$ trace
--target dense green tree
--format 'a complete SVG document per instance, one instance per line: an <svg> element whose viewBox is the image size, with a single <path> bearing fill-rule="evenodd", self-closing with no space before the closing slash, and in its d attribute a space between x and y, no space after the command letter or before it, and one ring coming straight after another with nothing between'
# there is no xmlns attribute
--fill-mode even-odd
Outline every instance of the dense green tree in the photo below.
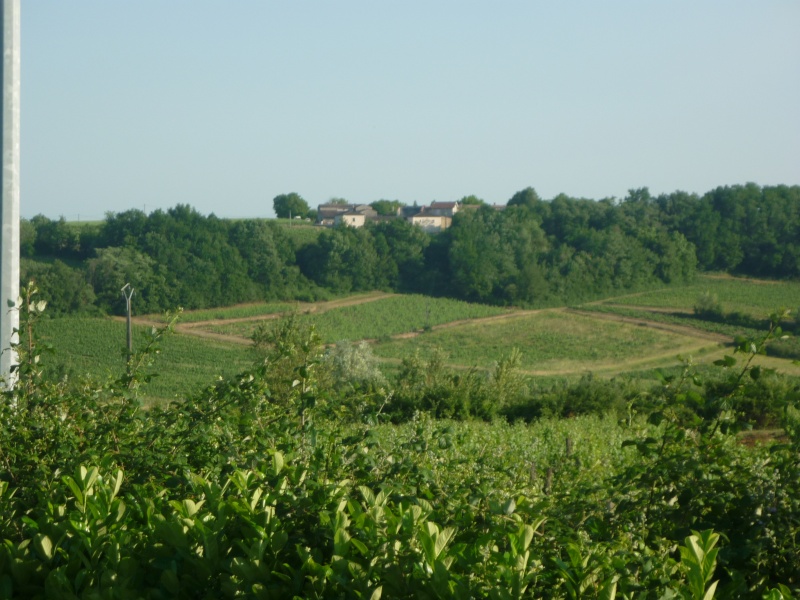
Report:
<svg viewBox="0 0 800 600"><path fill-rule="evenodd" d="M120 314L124 313L124 302L121 295L121 290L125 284L130 284L135 290L136 295L135 306L138 314L160 311L165 304L161 298L166 289L166 280L154 260L148 256L130 247L110 247L97 250L97 256L88 262L89 279L100 307L110 313Z"/></svg>
<svg viewBox="0 0 800 600"><path fill-rule="evenodd" d="M797 261L800 251L800 186L760 187L752 183L742 185L717 187L700 197L679 192L658 197L660 220L668 229L680 232L695 246L699 269L732 272L756 276L779 277L795 277L800 275L800 266Z"/></svg>
<svg viewBox="0 0 800 600"><path fill-rule="evenodd" d="M24 219L20 219L20 256L29 258L35 256L35 244L37 232L36 226L30 220Z"/></svg>
<svg viewBox="0 0 800 600"><path fill-rule="evenodd" d="M645 187L636 189L629 189L627 198L624 198L616 210L615 221L622 226L625 233L632 234L639 228L654 226L660 223L660 214L657 202L651 195L648 188Z"/></svg>
<svg viewBox="0 0 800 600"><path fill-rule="evenodd" d="M797 268L797 252L800 248L800 239L798 235L800 219L800 187L790 188L783 186L761 188L751 183L736 190L737 201L742 204L745 214L740 229L740 234L743 257L738 269L749 274L771 277L800 274Z"/></svg>
<svg viewBox="0 0 800 600"><path fill-rule="evenodd" d="M507 204L507 206L523 206L533 209L541 200L541 199L533 187L528 187L522 190L521 190L514 194Z"/></svg>
<svg viewBox="0 0 800 600"><path fill-rule="evenodd" d="M113 246L117 247L126 246L137 247L147 230L149 224L147 215L141 210L134 209L119 213L107 213L105 221L98 236L97 244L98 248Z"/></svg>
<svg viewBox="0 0 800 600"><path fill-rule="evenodd" d="M376 250L379 256L380 264L379 268L386 280L389 287L402 291L425 291L420 288L421 279L425 270L425 250L431 241L431 236L404 220L395 219L376 224L371 229Z"/></svg>
<svg viewBox="0 0 800 600"><path fill-rule="evenodd" d="M523 209L512 208L499 212L487 206L473 212L458 213L449 232L450 243L448 255L453 289L462 297L473 301L511 303L529 300L543 290L533 290L533 282L540 279L533 265L538 263L541 253L548 244L536 218ZM524 270L527 279L523 287L529 298L520 298L519 273Z"/></svg>
<svg viewBox="0 0 800 600"><path fill-rule="evenodd" d="M380 199L369 204L379 215L386 216L397 216L399 209L405 205L398 200L390 200Z"/></svg>
<svg viewBox="0 0 800 600"><path fill-rule="evenodd" d="M716 255L720 250L718 236L720 217L709 202L702 201L697 195L679 191L662 195L656 199L660 212L660 221L669 231L678 231L694 244L698 265L702 269L708 269L716 262Z"/></svg>
<svg viewBox="0 0 800 600"><path fill-rule="evenodd" d="M375 249L373 237L369 229L340 226L321 233L317 242L298 251L298 263L303 273L318 284L337 293L343 293L388 287L387 275L379 271L380 259Z"/></svg>
<svg viewBox="0 0 800 600"><path fill-rule="evenodd" d="M58 316L68 314L91 312L95 312L95 295L91 286L87 281L85 272L79 268L72 268L62 261L57 259L51 262L41 262L22 258L20 266L20 280L26 283L33 281L38 289L43 300L47 301L47 314Z"/></svg>
<svg viewBox="0 0 800 600"><path fill-rule="evenodd" d="M229 234L230 242L238 251L246 263L248 277L262 289L263 297L267 299L279 299L289 297L299 284L297 280L299 273L294 269L295 253L289 239L285 236L284 229L262 220L242 220L232 223Z"/></svg>
<svg viewBox="0 0 800 600"><path fill-rule="evenodd" d="M148 214L138 210L108 214L103 225L77 227L61 219L54 221L40 215L21 222L21 252L24 257L62 261L58 266L28 266L41 282L43 293L60 277L66 281L61 298L49 290L55 306L78 307L89 297L78 282L87 277L99 306L108 311L118 310L119 288L130 279L141 295L138 307L158 311L179 306L198 308L261 299L312 297L327 290L339 293L357 290L386 289L448 295L481 302L531 304L579 301L612 293L690 280L696 270L719 270L762 277L800 277L800 186L761 187L748 184L715 188L702 196L680 192L652 197L647 188L631 189L622 201L577 199L562 194L544 202L531 187L516 193L502 212L469 195L460 201L476 208L458 213L449 229L433 237L399 219L355 228L335 229L304 238L300 250L285 228L263 221L227 221L200 214L186 204ZM373 204L383 212L395 210L400 203L380 200ZM300 198L295 194L286 194L284 201Z"/></svg>
<svg viewBox="0 0 800 600"><path fill-rule="evenodd" d="M288 194L280 194L273 199L273 208L277 218L293 218L295 217L306 218L309 211L309 207L307 203L299 194L293 192Z"/></svg>
<svg viewBox="0 0 800 600"><path fill-rule="evenodd" d="M32 218L30 222L35 228L36 233L33 242L36 255L66 258L73 258L80 256L80 236L79 231L76 227L69 225L63 217L55 221L41 215L37 215Z"/></svg>
<svg viewBox="0 0 800 600"><path fill-rule="evenodd" d="M165 276L166 288L162 297L167 304L162 309L177 306L187 308L200 308L253 300L260 297L258 286L248 276L248 267L238 250L229 241L229 222L221 220L212 215L205 217L187 205L179 205L166 211L154 211L144 223L143 232L135 242L134 246L156 261Z"/></svg>

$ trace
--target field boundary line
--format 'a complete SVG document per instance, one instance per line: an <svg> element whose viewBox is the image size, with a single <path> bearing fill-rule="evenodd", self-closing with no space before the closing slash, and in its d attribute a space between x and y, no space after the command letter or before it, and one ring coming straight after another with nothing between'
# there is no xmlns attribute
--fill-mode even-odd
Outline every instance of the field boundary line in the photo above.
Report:
<svg viewBox="0 0 800 600"><path fill-rule="evenodd" d="M589 311L573 308L569 308L565 311L587 317L619 322L666 331L672 333L689 337L717 342L730 344L734 340L731 336L723 334L711 332L685 325L663 323L642 318L626 316L612 313Z"/></svg>
<svg viewBox="0 0 800 600"><path fill-rule="evenodd" d="M342 299L312 303L297 303L295 311L299 314L321 314L334 309L364 304L396 296L399 294L380 292L373 292L369 294L349 297ZM205 326L274 320L278 319L294 311L284 311L275 313L246 317L237 317L226 319L211 319L186 323L177 322L176 329L187 330Z"/></svg>
<svg viewBox="0 0 800 600"><path fill-rule="evenodd" d="M206 331L200 328L208 326L248 322L268 321L278 319L293 311L279 312L249 317L237 317L226 319L211 319L185 323L177 322L174 328L176 332L211 339L238 344L251 344L249 338ZM338 308L363 304L396 296L399 294L384 292L370 292L370 293L338 299L313 303L297 303L297 314L320 314ZM160 327L164 325L164 321L155 320L154 315L132 316L132 324L151 327ZM126 317L121 316L112 316L112 319L125 322ZM246 303L238 306L251 306L255 303Z"/></svg>

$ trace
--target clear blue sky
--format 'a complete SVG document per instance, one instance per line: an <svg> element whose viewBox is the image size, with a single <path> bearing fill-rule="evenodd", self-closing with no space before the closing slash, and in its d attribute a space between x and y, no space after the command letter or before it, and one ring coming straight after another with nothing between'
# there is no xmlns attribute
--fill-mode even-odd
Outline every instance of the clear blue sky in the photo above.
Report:
<svg viewBox="0 0 800 600"><path fill-rule="evenodd" d="M544 199L562 193L587 198L624 197L629 188L648 186L653 194L678 190L702 193L717 186L753 182L764 185L800 183L800 4L797 0L587 1L360 0L317 1L217 0L38 0L22 2L21 213L71 219L101 219L107 211L168 208L180 202L221 217L271 217L273 196L297 191L313 206L336 196L363 203L383 198L422 203L453 200L472 193L492 203L505 203L516 191L532 185Z"/></svg>

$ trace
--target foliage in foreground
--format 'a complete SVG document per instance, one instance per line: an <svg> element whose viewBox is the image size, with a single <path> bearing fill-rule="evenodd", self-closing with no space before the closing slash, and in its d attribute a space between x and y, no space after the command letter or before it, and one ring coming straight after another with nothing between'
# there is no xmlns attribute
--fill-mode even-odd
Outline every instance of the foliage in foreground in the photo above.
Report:
<svg viewBox="0 0 800 600"><path fill-rule="evenodd" d="M518 425L439 421L423 416L400 427L366 422L342 422L339 407L316 376L322 358L312 329L302 335L277 338L260 365L165 410L141 411L137 398L142 382L137 373L158 344L162 332L155 331L149 348L133 357L128 372L115 381L79 389L43 378L34 341L22 348L17 392L4 394L0 418L0 592L4 597L213 598L349 597L360 598L629 598L794 597L800 588L796 567L800 560L800 429L788 419L786 444L746 449L731 434L738 422L737 405L746 382L760 377L750 361L761 345L740 345L748 360L736 371L733 356L723 361L731 370L730 389L703 397L685 385L685 377L664 381L676 392L650 412L649 423L593 417ZM703 411L685 410L702 402Z"/></svg>

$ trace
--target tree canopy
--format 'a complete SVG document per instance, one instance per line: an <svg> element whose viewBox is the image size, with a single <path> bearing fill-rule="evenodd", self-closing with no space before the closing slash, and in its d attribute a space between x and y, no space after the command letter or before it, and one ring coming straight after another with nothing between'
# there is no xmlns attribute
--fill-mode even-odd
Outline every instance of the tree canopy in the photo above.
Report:
<svg viewBox="0 0 800 600"><path fill-rule="evenodd" d="M613 293L691 280L698 269L764 277L800 277L800 186L761 187L751 184L716 188L701 196L679 192L653 197L647 188L632 189L622 201L578 199L561 194L546 202L530 187L515 193L503 210L484 204L455 215L449 228L437 235L430 235L401 218L366 224L363 228L335 227L312 235L265 220L222 220L184 205L146 215L140 209L108 214L103 224L79 226L39 215L21 224L22 282L34 278L54 314L81 311L122 312L119 288L127 282L137 289L137 311L161 311L178 307L201 308L258 300L313 299L327 294L380 289L443 295L487 303L538 306L582 301ZM300 216L305 203L296 193L276 197L276 205L295 206L290 214ZM393 207L396 201L377 201Z"/></svg>
<svg viewBox="0 0 800 600"><path fill-rule="evenodd" d="M298 194L293 192L288 194L280 194L273 199L273 208L277 218L291 218L295 217L306 218L309 212L309 204Z"/></svg>
<svg viewBox="0 0 800 600"><path fill-rule="evenodd" d="M398 200L390 200L380 199L369 204L379 215L386 216L393 216L398 214L399 209L405 205Z"/></svg>

